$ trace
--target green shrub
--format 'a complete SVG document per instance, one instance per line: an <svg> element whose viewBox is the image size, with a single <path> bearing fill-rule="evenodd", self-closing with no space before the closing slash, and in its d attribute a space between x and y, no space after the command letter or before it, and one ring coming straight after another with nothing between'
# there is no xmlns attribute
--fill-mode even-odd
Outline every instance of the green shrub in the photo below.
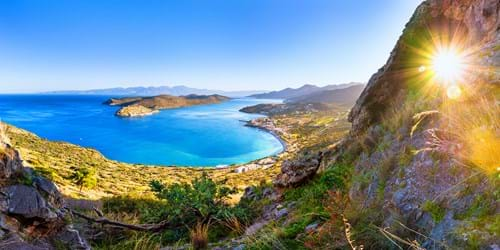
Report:
<svg viewBox="0 0 500 250"><path fill-rule="evenodd" d="M44 177L50 180L54 181L55 179L59 177L57 173L54 169L46 167L37 167L35 170L36 174Z"/></svg>
<svg viewBox="0 0 500 250"><path fill-rule="evenodd" d="M165 185L158 181L152 181L150 185L152 190L157 198L162 202L161 213L157 217L157 221L168 219L173 225L181 225L188 228L194 228L201 224L211 226L207 236L212 240L219 239L233 233L237 234L242 232L231 232L240 229L231 228L238 223L247 224L256 216L255 211L252 211L252 206L248 203L243 203L239 205L233 206L228 203L231 194L235 194L238 190L225 186L225 181L216 182L211 179L204 173L199 178L195 178L190 184L184 183L177 183ZM187 237L187 231L175 240Z"/></svg>
<svg viewBox="0 0 500 250"><path fill-rule="evenodd" d="M96 172L94 168L82 167L78 168L72 167L73 172L69 178L79 187L81 193L82 188L84 187L88 188L92 188L96 186L97 184L97 179Z"/></svg>
<svg viewBox="0 0 500 250"><path fill-rule="evenodd" d="M114 197L104 199L103 209L106 214L114 214L120 216L121 214L136 215L134 223L141 223L152 224L167 220L172 227L158 234L153 238L147 240L150 242L157 242L162 245L166 245L178 242L186 243L190 241L197 242L202 238L211 241L216 241L231 235L237 236L243 232L242 228L258 216L251 202L247 201L234 206L228 203L230 196L235 193L236 189L227 187L224 181L216 182L209 178L207 174L202 174L200 178L196 178L190 183L177 183L166 185L156 180L149 184L156 197L140 197L133 195ZM124 246L130 244L122 240L113 238L97 245L104 248L110 245L118 244Z"/></svg>
<svg viewBox="0 0 500 250"><path fill-rule="evenodd" d="M198 222L207 223L213 219L223 219L228 215L232 213L232 208L227 202L231 194L235 194L237 190L226 187L223 182L216 183L204 173L200 178L195 178L191 184L183 183L175 183L167 186L158 181L152 181L150 185L152 190L158 199L165 201L165 205L171 217L181 223L194 226Z"/></svg>

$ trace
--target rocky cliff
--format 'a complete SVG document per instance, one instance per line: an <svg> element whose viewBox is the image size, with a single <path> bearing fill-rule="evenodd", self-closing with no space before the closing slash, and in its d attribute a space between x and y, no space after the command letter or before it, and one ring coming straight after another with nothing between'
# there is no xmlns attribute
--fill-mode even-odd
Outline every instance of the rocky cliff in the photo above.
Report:
<svg viewBox="0 0 500 250"><path fill-rule="evenodd" d="M378 226L391 228L397 234L419 239L427 249L456 248L494 248L498 242L498 225L500 208L498 204L498 167L500 163L500 112L498 104L500 86L500 2L496 0L427 0L418 7L384 66L372 76L349 116L352 126L349 137L338 147L339 152L333 159L354 157L353 181L348 195L358 209L372 212L371 218ZM456 49L467 61L462 77L444 85L432 70L432 60L440 50ZM460 90L459 96L450 95L451 88Z"/></svg>
<svg viewBox="0 0 500 250"><path fill-rule="evenodd" d="M32 169L24 167L17 151L0 139L0 249L10 249L14 250L21 249L39 250L48 249L56 249L56 246L72 249L91 249L86 242L80 235L67 221L67 212L65 208L64 201L55 184L48 180L36 174Z"/></svg>
<svg viewBox="0 0 500 250"><path fill-rule="evenodd" d="M433 1L426 1L418 7L392 52L386 64L376 73L371 77L367 85L350 114L350 120L353 124L353 134L364 132L368 126L377 122L389 108L401 102L409 88L410 82L414 82L422 62L426 63L428 53L432 54L442 46L450 46L461 47L470 58L471 64L476 66L474 74L470 74L468 79L476 82L492 77L489 82L493 84L498 82L499 50L498 46L500 34L498 30L500 25L499 8L500 4L495 0L483 0L479 1L469 0L458 1L450 0L437 0ZM421 83L423 79L418 79Z"/></svg>
<svg viewBox="0 0 500 250"><path fill-rule="evenodd" d="M350 221L347 237L352 247L351 239L371 249L386 249L396 245L415 249L497 249L500 217L498 167L500 163L500 2L496 0L427 0L418 7L403 32L385 65L372 76L349 115L352 125L349 135L331 149L326 149L317 156L285 164L275 183L279 186L296 186L311 178L316 169L324 173L345 165L352 166L345 200L349 201L344 212L344 222ZM444 78L436 65L436 59L444 53L453 60L446 62L445 67L459 66Z"/></svg>

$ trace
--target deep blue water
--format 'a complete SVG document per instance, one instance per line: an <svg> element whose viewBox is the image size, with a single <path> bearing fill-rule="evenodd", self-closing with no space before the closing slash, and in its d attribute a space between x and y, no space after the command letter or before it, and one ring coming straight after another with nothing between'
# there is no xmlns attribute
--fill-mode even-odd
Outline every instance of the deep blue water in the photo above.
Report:
<svg viewBox="0 0 500 250"><path fill-rule="evenodd" d="M107 157L111 159L131 163L188 166L213 166L247 162L281 152L283 148L279 140L270 134L254 128L245 127L241 120L249 120L259 116L238 112L239 108L264 102L256 99L235 99L219 104L195 106L161 111L157 114L141 118L118 118L114 114L118 108L101 104L110 97L102 96L69 96L47 95L0 95L0 119L21 128L31 131L44 138L63 141L97 149Z"/></svg>

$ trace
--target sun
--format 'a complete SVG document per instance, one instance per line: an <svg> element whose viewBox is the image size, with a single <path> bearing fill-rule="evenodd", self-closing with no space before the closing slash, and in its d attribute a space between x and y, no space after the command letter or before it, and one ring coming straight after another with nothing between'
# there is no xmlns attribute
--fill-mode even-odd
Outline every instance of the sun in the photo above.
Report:
<svg viewBox="0 0 500 250"><path fill-rule="evenodd" d="M456 50L452 48L444 48L436 51L432 58L432 63L431 67L435 76L437 80L445 84L455 84L463 78L466 68L465 57L460 53Z"/></svg>

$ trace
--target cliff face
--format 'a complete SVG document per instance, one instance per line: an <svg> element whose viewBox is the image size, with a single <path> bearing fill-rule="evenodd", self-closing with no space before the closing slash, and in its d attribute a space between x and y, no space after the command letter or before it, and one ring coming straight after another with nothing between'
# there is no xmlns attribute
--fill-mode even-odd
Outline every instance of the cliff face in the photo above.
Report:
<svg viewBox="0 0 500 250"><path fill-rule="evenodd" d="M437 39L445 39L452 43L454 39L459 41L463 47L474 47L474 54L486 53L485 58L475 58L475 64L497 68L500 64L498 48L494 49L499 43L500 34L498 30L500 25L499 9L500 3L495 0L434 0L424 2L418 7L392 52L386 64L373 75L349 115L349 119L353 124L352 132L356 134L365 131L367 127L377 122L385 111L393 105L398 103L402 91L408 89L406 85L410 78L416 76L412 74L401 74L402 69L418 71L419 63L409 62L409 58L422 56L418 54L419 47L435 45L424 43L436 43L429 36L441 36ZM498 68L497 73L493 72L498 82ZM415 42L419 39L423 40Z"/></svg>
<svg viewBox="0 0 500 250"><path fill-rule="evenodd" d="M500 111L499 107L500 79L500 2L496 0L427 0L418 7L384 66L373 75L349 115L352 126L349 137L344 140L328 163L322 163L322 169L343 158L354 158L354 171L349 196L356 211L365 211L373 224L389 230L403 238L417 239L430 249L479 247L488 249L498 242L498 226L500 209L498 205L498 167L500 163ZM463 52L468 61L463 76L452 83L442 84L431 74L432 54L446 47L454 47ZM459 87L458 97L450 94L450 88ZM359 220L359 215L352 215L350 219L354 221Z"/></svg>

